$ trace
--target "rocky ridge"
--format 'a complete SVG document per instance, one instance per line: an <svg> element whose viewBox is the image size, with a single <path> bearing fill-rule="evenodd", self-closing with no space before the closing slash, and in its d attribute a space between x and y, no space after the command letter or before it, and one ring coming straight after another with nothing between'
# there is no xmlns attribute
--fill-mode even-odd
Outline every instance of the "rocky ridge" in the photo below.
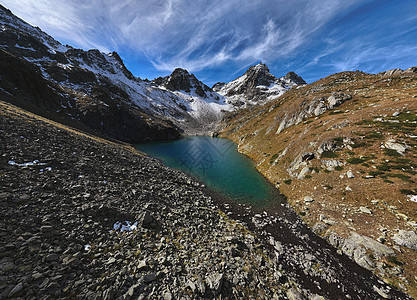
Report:
<svg viewBox="0 0 417 300"><path fill-rule="evenodd" d="M153 80L151 82L158 86L164 87L171 91L184 91L188 93L195 92L199 96L205 98L213 98L216 100L220 100L220 98L213 90L203 83L196 78L194 74L190 74L186 69L176 68L171 75L164 77L160 77Z"/></svg>
<svg viewBox="0 0 417 300"><path fill-rule="evenodd" d="M215 125L220 118L223 110L230 110L233 108L224 102L222 97L197 80L193 74L181 82L189 87L197 85L186 92L172 89L175 80L165 83L161 81L161 86L151 82L136 77L127 69L119 55L115 52L106 54L94 49L86 51L61 44L39 29L33 27L15 16L9 10L0 6L0 22L2 29L1 56L5 62L1 69L2 83L0 91L5 99L29 109L38 109L38 113L48 107L49 112L48 117L60 117L82 125L107 136L130 142L148 139L170 139L177 138L181 132L191 133L200 131L204 132ZM33 92L36 81L24 88L27 92L25 98L18 95L23 86L15 85L17 78L23 78L26 73L32 73L31 77L40 77L54 97L44 100L53 106L42 104ZM6 64L12 66L18 74L9 73ZM168 78L175 78L177 74L175 70ZM2 84L6 79L9 84ZM26 82L32 79L24 78ZM149 130L155 127L159 129Z"/></svg>

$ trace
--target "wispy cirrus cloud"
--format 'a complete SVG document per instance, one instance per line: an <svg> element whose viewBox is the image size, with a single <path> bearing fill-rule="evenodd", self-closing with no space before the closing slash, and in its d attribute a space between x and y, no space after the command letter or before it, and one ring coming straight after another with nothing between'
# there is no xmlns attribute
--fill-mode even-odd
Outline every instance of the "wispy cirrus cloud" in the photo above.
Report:
<svg viewBox="0 0 417 300"><path fill-rule="evenodd" d="M70 0L66 1L48 0L2 0L3 3L28 21L39 26L60 40L71 41L77 45L86 48L94 47L104 51L126 47L144 53L152 62L155 68L162 70L171 70L176 67L183 67L195 71L231 60L245 63L256 60L270 61L277 57L286 55L304 43L310 34L339 12L353 3L340 0L285 1L281 0L273 1L234 0L224 1L217 0L211 1L158 0L152 1L114 0Z"/></svg>
<svg viewBox="0 0 417 300"><path fill-rule="evenodd" d="M115 50L133 64L129 67L141 71L145 69L155 75L165 74L180 66L205 77L211 77L206 72L212 70L226 78L217 78L221 80L229 80L249 65L259 61L265 62L272 69L296 70L308 79L314 80L333 72L356 69L374 70L399 64L411 63L417 56L412 52L416 50L417 7L413 0L404 0L394 3L388 0L292 0L228 0L196 1L178 0L155 0L151 1L135 0L0 0L0 2L28 22L39 27L61 41L83 49L96 48L106 52Z"/></svg>

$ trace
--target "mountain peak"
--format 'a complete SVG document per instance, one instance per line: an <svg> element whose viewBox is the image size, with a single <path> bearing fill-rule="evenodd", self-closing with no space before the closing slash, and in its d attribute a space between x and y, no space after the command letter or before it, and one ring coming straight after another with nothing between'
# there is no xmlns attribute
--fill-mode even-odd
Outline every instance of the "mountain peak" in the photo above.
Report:
<svg viewBox="0 0 417 300"><path fill-rule="evenodd" d="M183 91L189 94L193 89L196 94L203 98L207 98L207 93L212 93L211 89L196 78L194 74L189 74L188 70L180 68L176 68L169 76L156 78L152 81L155 85L162 86L171 91Z"/></svg>
<svg viewBox="0 0 417 300"><path fill-rule="evenodd" d="M176 68L171 74L170 76L172 77L173 76L190 76L190 72L189 74L188 70L181 68Z"/></svg>
<svg viewBox="0 0 417 300"><path fill-rule="evenodd" d="M302 84L306 84L305 80L300 76L294 72L292 71L291 71L287 73L284 78L289 81L291 81L296 84L298 85Z"/></svg>
<svg viewBox="0 0 417 300"><path fill-rule="evenodd" d="M109 57L113 57L117 63L117 64L121 70L125 75L126 77L130 79L134 79L135 78L133 74L127 69L122 59L116 51L114 51L108 54Z"/></svg>
<svg viewBox="0 0 417 300"><path fill-rule="evenodd" d="M259 72L268 72L268 73L270 72L268 67L264 63L260 62L259 64L252 66L246 71L248 72L252 71Z"/></svg>
<svg viewBox="0 0 417 300"><path fill-rule="evenodd" d="M269 69L264 63L260 62L259 64L251 66L242 76L226 84L222 83L217 83L213 88L214 90L227 97L229 102L237 106L260 103L274 99L292 87L299 84L305 84L306 82L299 76L293 72L289 72L285 77L278 78L271 74Z"/></svg>

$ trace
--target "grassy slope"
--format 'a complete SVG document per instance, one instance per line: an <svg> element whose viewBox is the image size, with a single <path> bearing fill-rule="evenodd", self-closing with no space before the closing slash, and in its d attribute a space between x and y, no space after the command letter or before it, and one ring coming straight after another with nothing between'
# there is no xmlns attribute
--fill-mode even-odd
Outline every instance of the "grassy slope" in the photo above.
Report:
<svg viewBox="0 0 417 300"><path fill-rule="evenodd" d="M291 90L279 98L264 106L247 109L229 116L224 122L221 136L230 138L239 144L240 151L255 160L258 170L279 187L295 210L301 214L309 225L313 226L318 223L322 214L338 223L319 232L324 236L334 233L347 238L353 230L374 239L383 238L388 246L395 247L391 238L399 229L412 230L417 220L417 203L408 201L407 194L417 193L417 142L415 136L417 136L417 74L411 73L387 76L373 75L360 72L344 72L333 75L301 88ZM417 298L417 252L404 247L396 247L397 259L385 258L386 270L381 276ZM334 110L330 110L319 116L307 119L276 134L280 122L286 114L297 112L302 104L318 97L328 97L333 92L341 92L349 94L353 97ZM292 162L303 153L310 152L317 153L318 146L327 141L331 141L341 148L323 154L308 162L310 171L304 179L290 176L287 170ZM380 145L391 139L409 146L403 157L396 152L383 149ZM322 159L334 159L346 165L329 172L322 165ZM354 178L340 177L349 170L353 172ZM311 203L304 203L304 196L311 196L315 201ZM360 206L370 208L372 215L360 211ZM355 143L348 146L343 142L343 138L349 138ZM395 267L401 267L403 274L397 274Z"/></svg>

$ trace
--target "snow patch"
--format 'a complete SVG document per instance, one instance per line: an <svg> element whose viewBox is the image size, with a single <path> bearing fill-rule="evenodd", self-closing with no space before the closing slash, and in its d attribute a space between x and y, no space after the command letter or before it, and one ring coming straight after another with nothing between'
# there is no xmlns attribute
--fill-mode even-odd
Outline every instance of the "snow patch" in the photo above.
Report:
<svg viewBox="0 0 417 300"><path fill-rule="evenodd" d="M126 231L128 232L132 231L137 230L138 221L137 223L137 221L132 224L130 221L126 221L122 222L118 221L115 224L114 222L113 228L115 231L119 230L122 232Z"/></svg>
<svg viewBox="0 0 417 300"><path fill-rule="evenodd" d="M417 195L407 195L408 201L416 202L417 204Z"/></svg>
<svg viewBox="0 0 417 300"><path fill-rule="evenodd" d="M14 165L18 166L23 167L38 166L47 165L47 163L40 163L39 160L33 160L35 161L20 164L15 162L15 161L10 160L9 162L8 160L8 164L10 165Z"/></svg>
<svg viewBox="0 0 417 300"><path fill-rule="evenodd" d="M31 47L25 47L21 46L17 43L16 42L15 47L20 49L27 50L35 52L37 51Z"/></svg>

